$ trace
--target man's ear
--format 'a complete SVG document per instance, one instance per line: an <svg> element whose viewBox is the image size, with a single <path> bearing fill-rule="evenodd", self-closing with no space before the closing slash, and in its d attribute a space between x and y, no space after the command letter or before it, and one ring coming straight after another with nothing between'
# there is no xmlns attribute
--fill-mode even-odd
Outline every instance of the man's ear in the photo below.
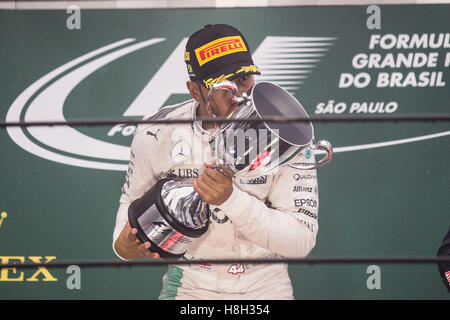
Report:
<svg viewBox="0 0 450 320"><path fill-rule="evenodd" d="M196 100L197 102L201 102L203 101L200 90L199 86L194 82L192 81L187 81L186 84L188 90L192 98Z"/></svg>

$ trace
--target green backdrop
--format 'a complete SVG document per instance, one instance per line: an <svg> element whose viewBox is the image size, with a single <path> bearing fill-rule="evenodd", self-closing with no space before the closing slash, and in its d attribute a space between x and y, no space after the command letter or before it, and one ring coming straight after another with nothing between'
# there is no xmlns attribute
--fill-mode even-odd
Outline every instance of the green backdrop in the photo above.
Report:
<svg viewBox="0 0 450 320"><path fill-rule="evenodd" d="M183 56L171 61L171 56L184 38L207 23L226 23L238 27L246 36L262 72L270 70L262 79L280 82L300 100L311 115L317 114L319 104L344 103L332 109L351 116L370 115L362 110L350 113L351 103L395 102L396 108L391 114L447 113L450 105L448 55L450 51L450 5L393 5L381 7L381 29L369 29L365 23L369 17L364 6L350 6L228 9L90 10L80 12L80 29L69 29L65 22L72 16L64 11L0 11L0 117L2 121L47 119L114 118L142 115L162 106L190 98L183 89L184 77ZM332 141L336 152L333 162L318 170L320 201L318 240L311 256L434 256L449 226L450 154L449 124L444 122L419 123L315 123L315 137ZM61 131L53 131L68 149L29 128L0 129L1 162L0 211L8 213L0 228L0 257L7 257L43 257L54 256L56 261L83 259L113 259L112 235L121 187L124 182L127 150L133 136L124 129L108 136L113 126L73 127L74 131L102 144L111 154L107 160L89 151L91 147L66 138ZM367 264L351 265L289 265L295 297L299 299L447 299L448 295L441 281L435 265L379 265L381 273L381 289L368 290ZM161 288L161 279L166 267L81 269L81 289L68 290L66 282L69 276L64 269L49 269L56 281L45 281L42 273L35 282L26 281L37 270L4 270L0 282L0 299L156 299ZM419 67L408 66L375 68L356 68L351 62L358 53L399 56L436 53L436 63ZM422 75L440 74L439 86L377 87L376 80L380 72ZM366 87L339 88L339 79L343 73L370 75L371 81ZM389 48L391 41L405 34L412 40L414 33L420 41L410 47ZM131 40L80 61L74 59L124 39ZM100 59L127 47L129 51L99 67ZM156 43L132 51L131 46L154 38L162 38ZM373 36L379 34L386 47L368 47ZM123 115L133 103L141 108L133 114ZM155 103L144 94L161 97L162 103ZM63 70L57 69L70 61L74 63ZM91 62L92 72L82 69ZM6 281L20 276L22 281Z"/></svg>

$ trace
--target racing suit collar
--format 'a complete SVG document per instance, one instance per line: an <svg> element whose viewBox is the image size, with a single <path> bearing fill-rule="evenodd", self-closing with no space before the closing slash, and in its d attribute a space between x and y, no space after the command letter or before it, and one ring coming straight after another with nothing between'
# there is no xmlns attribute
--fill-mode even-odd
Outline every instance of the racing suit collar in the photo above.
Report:
<svg viewBox="0 0 450 320"><path fill-rule="evenodd" d="M192 129L194 133L198 136L207 135L207 136L211 136L214 134L215 130L216 129L205 130L202 126L200 121L194 121L192 125ZM192 110L192 119L196 120L197 118L197 110L200 105L200 103L198 102L196 102L193 107Z"/></svg>

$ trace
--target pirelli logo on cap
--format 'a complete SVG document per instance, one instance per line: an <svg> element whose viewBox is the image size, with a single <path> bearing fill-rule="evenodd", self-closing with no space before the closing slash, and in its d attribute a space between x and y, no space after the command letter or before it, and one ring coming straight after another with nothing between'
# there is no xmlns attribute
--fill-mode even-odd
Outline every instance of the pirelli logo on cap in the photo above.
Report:
<svg viewBox="0 0 450 320"><path fill-rule="evenodd" d="M196 49L195 53L200 66L210 61L220 57L226 55L237 52L244 51L248 51L244 43L244 42L240 36L231 36L218 39L210 42Z"/></svg>

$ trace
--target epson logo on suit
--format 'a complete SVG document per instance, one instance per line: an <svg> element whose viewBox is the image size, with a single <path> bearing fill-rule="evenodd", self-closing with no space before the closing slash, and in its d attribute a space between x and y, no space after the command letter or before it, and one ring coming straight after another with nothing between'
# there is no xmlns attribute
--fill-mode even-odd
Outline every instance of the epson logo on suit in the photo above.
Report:
<svg viewBox="0 0 450 320"><path fill-rule="evenodd" d="M317 200L311 199L294 199L294 203L296 207L306 206L314 208L317 207Z"/></svg>

